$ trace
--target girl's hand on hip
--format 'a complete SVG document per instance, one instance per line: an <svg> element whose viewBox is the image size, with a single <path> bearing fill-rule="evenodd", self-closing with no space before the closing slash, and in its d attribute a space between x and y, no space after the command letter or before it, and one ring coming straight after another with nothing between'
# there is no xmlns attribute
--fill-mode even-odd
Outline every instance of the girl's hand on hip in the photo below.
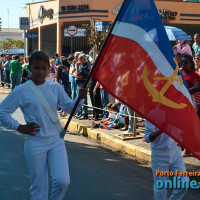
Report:
<svg viewBox="0 0 200 200"><path fill-rule="evenodd" d="M20 125L17 130L18 131L23 134L28 134L29 135L36 136L35 132L41 131L40 130L40 126L39 125L35 123L30 123L32 124Z"/></svg>
<svg viewBox="0 0 200 200"><path fill-rule="evenodd" d="M81 88L79 91L79 97L82 99L87 97L87 92L89 91L85 88Z"/></svg>

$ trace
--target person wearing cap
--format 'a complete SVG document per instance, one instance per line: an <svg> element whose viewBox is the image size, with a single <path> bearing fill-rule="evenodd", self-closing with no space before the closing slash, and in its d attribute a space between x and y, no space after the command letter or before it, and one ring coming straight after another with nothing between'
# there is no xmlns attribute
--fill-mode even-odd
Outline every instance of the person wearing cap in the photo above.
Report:
<svg viewBox="0 0 200 200"><path fill-rule="evenodd" d="M20 62L19 61L19 57L20 56L16 55L15 54L14 59L10 64L11 77L12 89L11 87L12 91L16 86L20 85L20 83L22 75L22 66Z"/></svg>
<svg viewBox="0 0 200 200"><path fill-rule="evenodd" d="M5 58L5 62L6 61L3 65L5 75L4 78L5 82L7 85L6 89L7 88L10 88L10 67L9 67L11 60L11 56L7 55Z"/></svg>

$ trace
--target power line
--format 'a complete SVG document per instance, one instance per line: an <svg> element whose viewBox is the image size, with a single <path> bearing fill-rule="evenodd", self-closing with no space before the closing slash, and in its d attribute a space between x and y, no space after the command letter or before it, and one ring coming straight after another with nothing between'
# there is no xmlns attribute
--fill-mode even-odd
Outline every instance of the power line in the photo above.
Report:
<svg viewBox="0 0 200 200"><path fill-rule="evenodd" d="M21 7L23 6L19 7L21 6L10 5L12 4L6 4L5 3L1 4L1 7L4 6L8 7L7 6L19 8L25 8L25 6Z"/></svg>

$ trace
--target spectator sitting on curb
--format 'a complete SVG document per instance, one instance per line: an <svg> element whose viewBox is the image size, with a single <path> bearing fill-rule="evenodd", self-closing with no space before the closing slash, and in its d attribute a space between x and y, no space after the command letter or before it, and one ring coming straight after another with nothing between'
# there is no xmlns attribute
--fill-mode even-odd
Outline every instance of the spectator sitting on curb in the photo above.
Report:
<svg viewBox="0 0 200 200"><path fill-rule="evenodd" d="M107 119L109 120L101 120L100 123L95 123L93 120L92 127L95 128L99 127L101 128L110 130L112 128L122 128L124 127L124 123L120 122L119 117L116 113L119 112L119 104L115 103L113 104L111 104L111 108L109 110L110 105L108 103L108 106L107 104L108 110L110 113L110 118L109 117ZM115 117L113 118L111 118L111 117Z"/></svg>
<svg viewBox="0 0 200 200"><path fill-rule="evenodd" d="M109 112L109 116L106 118L101 120L100 123L104 123L105 122L110 121L110 122L114 120L116 116L116 113L113 111L112 106L114 104L110 103L108 104L107 105L107 111Z"/></svg>
<svg viewBox="0 0 200 200"><path fill-rule="evenodd" d="M127 110L127 106L123 104L119 104L119 112L116 117L116 119L120 120L118 121L124 124L125 126L122 128L119 129L122 131L126 131L128 130L129 122L129 116L127 116L128 114Z"/></svg>

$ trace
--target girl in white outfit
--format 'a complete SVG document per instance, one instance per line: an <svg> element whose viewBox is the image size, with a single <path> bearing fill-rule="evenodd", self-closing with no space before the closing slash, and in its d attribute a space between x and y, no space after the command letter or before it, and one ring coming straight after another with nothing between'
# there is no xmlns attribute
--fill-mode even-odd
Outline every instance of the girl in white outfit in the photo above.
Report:
<svg viewBox="0 0 200 200"><path fill-rule="evenodd" d="M31 186L30 187L30 195L32 200L48 200L48 168L49 166L52 184L51 200L62 200L68 188L70 181L68 165L68 160L64 140L60 137L60 133L46 112L41 102L26 82L13 90L0 105L0 120L3 126L8 129L13 129L25 134L25 140L24 151L30 175ZM43 51L37 51L30 56L29 63L29 69L32 73L32 81L41 92L51 106L53 111L57 115L57 108L59 107L67 113L71 113L78 97L74 100L70 99L65 91L59 84L45 80L45 78L49 72L49 58ZM20 107L23 113L26 123L24 126L10 116ZM80 109L84 101L87 92L86 88L79 91L79 97L82 98L78 107L77 110Z"/></svg>

